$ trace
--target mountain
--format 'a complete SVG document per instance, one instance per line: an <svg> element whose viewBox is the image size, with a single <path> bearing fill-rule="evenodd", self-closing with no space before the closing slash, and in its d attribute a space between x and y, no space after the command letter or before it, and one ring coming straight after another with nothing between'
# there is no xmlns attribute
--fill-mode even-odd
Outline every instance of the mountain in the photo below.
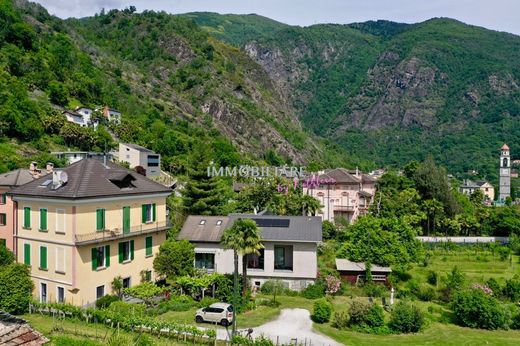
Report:
<svg viewBox="0 0 520 346"><path fill-rule="evenodd" d="M59 149L103 150L116 144L113 139L143 145L162 154L165 168L176 174L184 174L191 167L194 149L205 151L207 159L223 165L249 164L265 162L269 164L297 163L330 164L359 164L354 157L350 158L338 147L319 138L303 127L295 109L287 103L267 73L242 50L213 38L190 19L159 12L146 11L140 14L131 9L105 11L89 18L63 20L49 15L42 6L22 0L0 0L0 148L8 154L0 157L0 172L24 165L30 160L35 159L41 162L52 159L47 151ZM80 105L92 107L107 105L123 112L122 125L105 124L97 131L76 127L64 121L61 110ZM276 22L255 16L255 23L265 21L276 27Z"/></svg>
<svg viewBox="0 0 520 346"><path fill-rule="evenodd" d="M454 173L463 173L476 168L484 178L496 179L498 149L505 142L510 143L512 155L520 159L520 37L469 25L448 18L435 18L424 22L412 25L383 21L338 25L332 24L282 28L271 35L264 32L240 46L263 67L287 102L293 106L303 123L315 133L341 145L348 152L373 161L382 166L401 166L411 160L421 160L430 154ZM236 32L225 30L220 35L236 36ZM213 28L221 26L213 15Z"/></svg>

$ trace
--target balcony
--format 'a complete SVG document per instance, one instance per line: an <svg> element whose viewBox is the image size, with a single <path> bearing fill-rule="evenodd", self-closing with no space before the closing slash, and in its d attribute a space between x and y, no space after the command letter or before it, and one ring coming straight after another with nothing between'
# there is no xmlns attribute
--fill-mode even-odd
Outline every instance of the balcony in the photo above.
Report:
<svg viewBox="0 0 520 346"><path fill-rule="evenodd" d="M90 233L82 234L77 234L75 237L75 245L86 245L127 238L150 233L166 230L171 227L169 221L164 221L162 222L157 222L149 223L131 227L127 232L123 232L123 228L117 228L109 229L102 231L98 231Z"/></svg>
<svg viewBox="0 0 520 346"><path fill-rule="evenodd" d="M355 206L351 205L333 205L332 207L334 211L340 211L353 212L355 210Z"/></svg>

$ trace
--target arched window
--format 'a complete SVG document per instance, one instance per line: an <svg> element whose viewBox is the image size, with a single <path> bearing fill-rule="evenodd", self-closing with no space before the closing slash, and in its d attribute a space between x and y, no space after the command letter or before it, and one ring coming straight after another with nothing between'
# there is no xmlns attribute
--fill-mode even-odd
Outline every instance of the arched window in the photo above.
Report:
<svg viewBox="0 0 520 346"><path fill-rule="evenodd" d="M509 159L505 158L503 160L503 167L508 167L508 160Z"/></svg>

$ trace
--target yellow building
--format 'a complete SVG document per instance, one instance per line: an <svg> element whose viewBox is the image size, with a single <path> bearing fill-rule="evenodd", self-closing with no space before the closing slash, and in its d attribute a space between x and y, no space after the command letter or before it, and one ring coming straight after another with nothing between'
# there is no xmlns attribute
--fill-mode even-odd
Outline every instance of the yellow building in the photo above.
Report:
<svg viewBox="0 0 520 346"><path fill-rule="evenodd" d="M12 190L17 216L15 241L18 249L17 261L30 265L35 288L34 293L36 299L48 302L65 302L77 305L86 305L107 294L112 294L111 281L120 275L126 288L154 278L153 260L161 243L165 241L168 227L166 207L166 199L171 190L140 175L110 162L105 163L92 159L84 159L63 169Z"/></svg>

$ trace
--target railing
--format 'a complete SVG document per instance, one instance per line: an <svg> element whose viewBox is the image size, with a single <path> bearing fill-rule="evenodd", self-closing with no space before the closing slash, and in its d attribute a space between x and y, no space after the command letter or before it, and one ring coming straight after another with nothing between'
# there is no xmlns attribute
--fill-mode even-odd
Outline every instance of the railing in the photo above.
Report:
<svg viewBox="0 0 520 346"><path fill-rule="evenodd" d="M341 211L353 211L355 210L355 206L351 205L334 205L333 208L334 210Z"/></svg>
<svg viewBox="0 0 520 346"><path fill-rule="evenodd" d="M75 243L78 245L83 245L118 239L159 231L167 229L171 227L169 221L163 221L161 222L153 222L131 227L125 232L122 228L116 228L82 234L76 234L75 239Z"/></svg>

